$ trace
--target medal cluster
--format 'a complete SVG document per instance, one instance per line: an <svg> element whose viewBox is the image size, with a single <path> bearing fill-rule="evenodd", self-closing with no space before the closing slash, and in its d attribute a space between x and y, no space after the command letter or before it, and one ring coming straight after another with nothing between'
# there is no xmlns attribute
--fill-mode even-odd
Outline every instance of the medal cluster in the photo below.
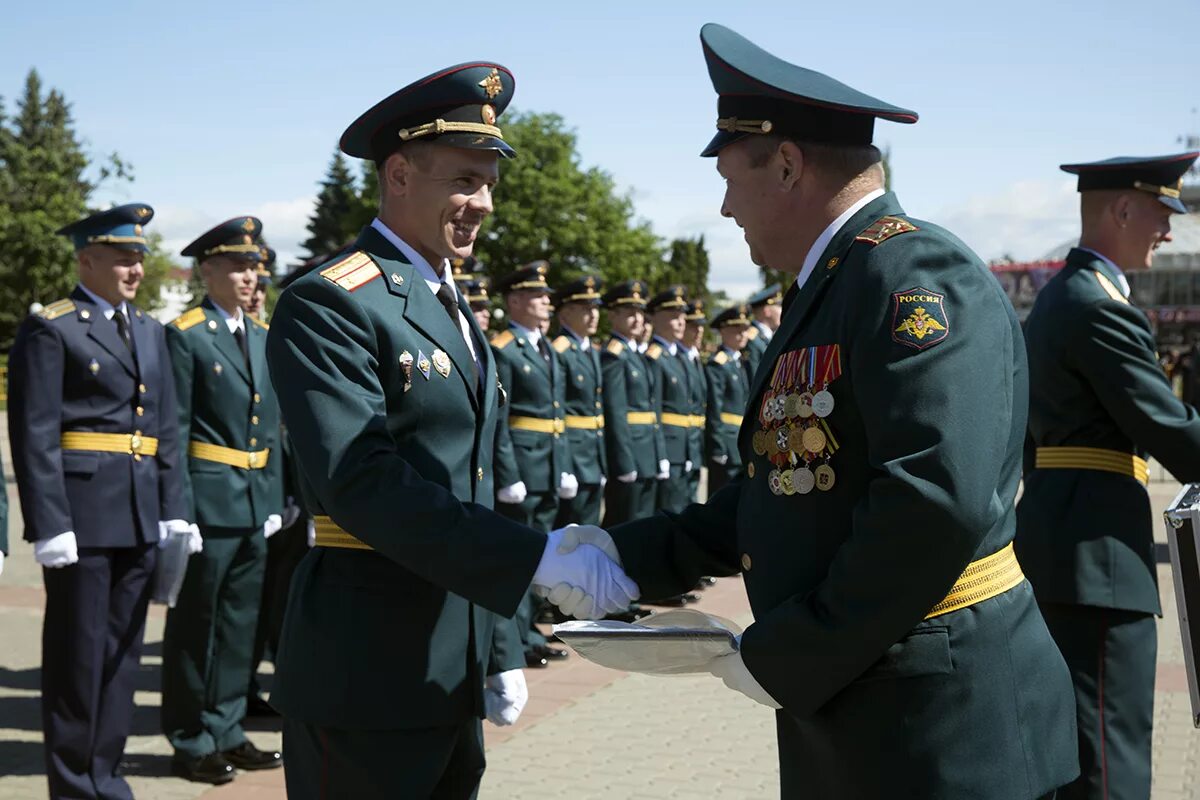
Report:
<svg viewBox="0 0 1200 800"><path fill-rule="evenodd" d="M838 445L828 421L834 407L834 399L828 387L841 373L840 346L835 344L812 347L783 353L777 362L768 387L764 394L758 417L762 429L753 434L752 442L755 453L769 459L774 466L768 475L768 487L776 495L807 494L813 490L828 491L834 486L836 476L829 462Z"/></svg>

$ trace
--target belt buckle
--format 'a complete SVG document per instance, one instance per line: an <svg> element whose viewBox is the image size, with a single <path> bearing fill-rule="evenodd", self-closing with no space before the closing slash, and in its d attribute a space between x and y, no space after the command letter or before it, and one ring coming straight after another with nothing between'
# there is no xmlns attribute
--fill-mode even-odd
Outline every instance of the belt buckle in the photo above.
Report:
<svg viewBox="0 0 1200 800"><path fill-rule="evenodd" d="M247 453L248 459L248 468L255 468L257 464L258 458L258 453L252 451Z"/></svg>
<svg viewBox="0 0 1200 800"><path fill-rule="evenodd" d="M130 454L140 454L142 446L142 439L140 435L134 434L130 436Z"/></svg>

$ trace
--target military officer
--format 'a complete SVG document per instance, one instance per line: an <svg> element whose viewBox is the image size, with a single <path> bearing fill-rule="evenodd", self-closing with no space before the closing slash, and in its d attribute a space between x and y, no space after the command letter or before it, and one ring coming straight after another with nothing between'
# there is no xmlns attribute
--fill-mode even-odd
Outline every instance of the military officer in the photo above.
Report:
<svg viewBox="0 0 1200 800"><path fill-rule="evenodd" d="M705 365L707 397L707 412L704 451L709 459L708 492L713 495L727 484L742 478L742 459L737 443L738 432L743 423L749 386L747 372L742 363L742 353L749 339L750 320L748 305L734 305L720 312L711 322L721 338L721 345Z"/></svg>
<svg viewBox="0 0 1200 800"><path fill-rule="evenodd" d="M758 366L774 332L780 325L783 298L780 285L776 283L768 286L752 295L747 302L752 314L752 323L748 332L748 337L745 353L745 366L751 379Z"/></svg>
<svg viewBox="0 0 1200 800"><path fill-rule="evenodd" d="M133 795L118 770L132 718L134 689L161 530L189 530L190 517L181 493L174 387L163 327L131 303L143 277L144 229L154 215L151 206L133 202L101 212L60 229L75 245L79 282L69 297L49 304L21 324L9 357L8 425L27 541L33 542L35 558L43 568L46 602L42 641L41 702L49 793L52 798L129 798Z"/></svg>
<svg viewBox="0 0 1200 800"><path fill-rule="evenodd" d="M797 276L796 290L750 386L748 412L737 441L747 472L701 505L620 526L611 531L625 568L647 597L683 591L701 575L742 572L756 621L742 634L739 652L711 662L712 674L777 712L782 797L1029 799L1049 794L1078 774L1070 677L1011 551L1028 379L1020 328L1006 297L983 263L954 237L932 224L906 217L894 195L884 192L880 152L871 144L875 119L914 123L917 114L865 95L820 73L790 65L724 27L708 24L700 36L718 100L717 134L705 150L727 184L721 212L742 227L754 262Z"/></svg>
<svg viewBox="0 0 1200 800"><path fill-rule="evenodd" d="M650 373L660 426L657 432L664 455L659 463L656 508L679 513L687 505L690 484L687 476L701 460L691 432L695 420L689 367L680 342L684 333L687 302L685 287L673 284L653 296L647 305L652 318L653 338L645 353L646 365Z"/></svg>
<svg viewBox="0 0 1200 800"><path fill-rule="evenodd" d="M601 298L613 334L600 353L603 382L602 401L605 420L605 439L610 479L606 485L604 524L608 526L651 515L655 509L656 476L659 470L657 419L649 372L637 350L644 326L648 291L645 282L634 280L612 286Z"/></svg>
<svg viewBox="0 0 1200 800"><path fill-rule="evenodd" d="M198 521L204 549L191 558L177 604L168 612L163 645L162 729L174 748L173 773L191 780L219 784L233 780L237 769L253 770L279 767L280 753L260 750L246 738L243 727L267 551L267 539L281 528L283 505L279 412L266 361L266 324L242 311L256 287L261 221L249 216L233 218L205 232L181 252L195 259L207 291L203 301L168 325L167 332L177 391L180 440L187 443L188 467L183 476L185 502Z"/></svg>
<svg viewBox="0 0 1200 800"><path fill-rule="evenodd" d="M598 548L559 553L566 533L546 535L493 512L493 441L507 387L498 386L495 358L451 278L447 259L470 256L481 224L491 212L500 156L513 153L496 121L513 96L513 76L501 65L477 61L439 71L397 91L363 114L340 138L343 153L376 162L381 190L378 216L347 252L290 285L275 307L268 344L271 368L296 458L307 507L316 515L316 544L294 575L271 701L283 713L288 796L294 798L474 797L484 768L481 717L510 725L525 702L522 657L511 618L532 582L553 590L578 580L582 568L610 577L566 613L594 616L626 606L636 590Z"/></svg>
<svg viewBox="0 0 1200 800"><path fill-rule="evenodd" d="M688 450L696 455L692 458L692 469L686 474L687 502L694 502L698 496L703 456L707 395L706 378L702 357L703 339L708 322L705 315L705 301L699 298L690 301L685 311L685 331L679 342L680 346L679 353L684 362L688 378L690 427L688 434Z"/></svg>
<svg viewBox="0 0 1200 800"><path fill-rule="evenodd" d="M1145 314L1132 303L1123 271L1149 269L1155 248L1170 240L1170 215L1186 211L1179 199L1180 179L1200 154L1192 152L1154 158L1120 158L1061 167L1078 176L1083 233L1061 269L1040 292L1025 326L1030 372L1030 411L1024 490L1018 510L1017 554L1032 583L1044 617L1073 675L1077 711L1081 776L1059 792L1059 798L1145 798L1150 796L1152 723L1157 640L1155 616L1160 613L1146 456L1152 455L1183 483L1200 481L1200 416L1175 396L1157 360L1154 336Z"/></svg>
<svg viewBox="0 0 1200 800"><path fill-rule="evenodd" d="M602 493L607 473L604 416L602 401L603 384L598 342L593 339L598 329L602 281L592 276L585 276L564 285L555 292L553 299L560 330L551 345L559 356L565 377L565 420L570 452L570 470L580 484L575 497L561 502L556 525L561 527L571 523L598 525L600 521Z"/></svg>
<svg viewBox="0 0 1200 800"><path fill-rule="evenodd" d="M490 279L486 276L478 276L463 282L463 290L475 321L485 333L489 330L491 318L490 285Z"/></svg>
<svg viewBox="0 0 1200 800"><path fill-rule="evenodd" d="M245 313L260 321L265 321L266 315L266 301L268 290L272 283L276 252L271 248L262 245L260 249L261 260L256 269L256 284L249 300L244 306Z"/></svg>

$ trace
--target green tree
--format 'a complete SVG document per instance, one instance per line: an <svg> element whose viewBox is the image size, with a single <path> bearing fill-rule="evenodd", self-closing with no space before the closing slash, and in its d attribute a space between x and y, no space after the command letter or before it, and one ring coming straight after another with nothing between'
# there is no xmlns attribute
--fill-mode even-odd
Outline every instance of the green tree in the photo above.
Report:
<svg viewBox="0 0 1200 800"><path fill-rule="evenodd" d="M378 170L372 161L364 160L361 164L361 176L355 205L351 213L348 225L350 236L340 244L346 244L363 228L370 224L377 214L379 199Z"/></svg>
<svg viewBox="0 0 1200 800"><path fill-rule="evenodd" d="M661 242L646 222L635 219L631 198L617 192L612 176L597 168L583 168L576 149L577 136L557 114L527 113L509 114L504 121L505 138L518 152L517 158L501 162L501 180L494 199L494 213L485 223L475 253L492 277L498 277L531 260L546 259L551 265L549 280L552 286L585 273L601 275L609 282L657 276L664 266Z"/></svg>
<svg viewBox="0 0 1200 800"><path fill-rule="evenodd" d="M180 281L171 274L178 266L170 254L163 246L161 233L147 232L146 236L148 250L143 261L144 276L134 302L141 308L148 312L153 312L163 307L165 303L162 296L163 290Z"/></svg>
<svg viewBox="0 0 1200 800"><path fill-rule="evenodd" d="M698 295L708 300L708 282L710 262L703 235L694 239L686 238L677 238L671 242L669 259L657 277L657 285L679 283L685 285L692 295Z"/></svg>
<svg viewBox="0 0 1200 800"><path fill-rule="evenodd" d="M359 227L355 224L361 204L361 199L347 160L340 152L335 152L317 197L315 206L307 227L310 237L301 245L309 251L309 256L322 256L336 251L357 234Z"/></svg>

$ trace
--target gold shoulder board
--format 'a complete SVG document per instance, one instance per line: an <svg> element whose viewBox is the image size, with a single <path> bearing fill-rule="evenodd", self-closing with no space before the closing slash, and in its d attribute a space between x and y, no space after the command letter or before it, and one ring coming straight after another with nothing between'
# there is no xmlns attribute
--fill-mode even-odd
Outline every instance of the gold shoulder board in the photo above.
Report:
<svg viewBox="0 0 1200 800"><path fill-rule="evenodd" d="M620 355L624 348L623 343L619 340L614 338L610 340L606 348L609 353L615 356Z"/></svg>
<svg viewBox="0 0 1200 800"><path fill-rule="evenodd" d="M1123 304L1129 305L1129 301L1117 287L1104 275L1098 272L1093 272L1104 291L1113 299Z"/></svg>
<svg viewBox="0 0 1200 800"><path fill-rule="evenodd" d="M352 292L382 275L378 267L365 251L355 251L320 271L322 277L348 291Z"/></svg>
<svg viewBox="0 0 1200 800"><path fill-rule="evenodd" d="M269 324L261 320L254 316L246 315L253 323L265 330L269 330Z"/></svg>
<svg viewBox="0 0 1200 800"><path fill-rule="evenodd" d="M657 360L661 355L664 349L656 343L650 346L645 354L653 360Z"/></svg>
<svg viewBox="0 0 1200 800"><path fill-rule="evenodd" d="M38 314L39 317L48 320L53 320L75 310L76 307L73 301L69 299L62 299L48 305L43 308Z"/></svg>
<svg viewBox="0 0 1200 800"><path fill-rule="evenodd" d="M757 338L760 334L759 330L755 325L750 325L747 330L748 339L753 340Z"/></svg>
<svg viewBox="0 0 1200 800"><path fill-rule="evenodd" d="M728 354L723 350L719 350L710 360L718 365L724 365L728 360Z"/></svg>
<svg viewBox="0 0 1200 800"><path fill-rule="evenodd" d="M206 317L204 309L200 307L196 307L186 312L174 320L171 324L182 332L203 322Z"/></svg>
<svg viewBox="0 0 1200 800"><path fill-rule="evenodd" d="M885 216L875 222L855 237L856 241L865 242L873 245L877 245L896 235L918 230L917 226L901 218L892 216Z"/></svg>
<svg viewBox="0 0 1200 800"><path fill-rule="evenodd" d="M511 343L515 338L511 330L506 330L493 337L490 341L491 346L497 349L503 349Z"/></svg>
<svg viewBox="0 0 1200 800"><path fill-rule="evenodd" d="M560 335L553 340L552 347L560 354L570 348L571 344L571 340L565 335Z"/></svg>

